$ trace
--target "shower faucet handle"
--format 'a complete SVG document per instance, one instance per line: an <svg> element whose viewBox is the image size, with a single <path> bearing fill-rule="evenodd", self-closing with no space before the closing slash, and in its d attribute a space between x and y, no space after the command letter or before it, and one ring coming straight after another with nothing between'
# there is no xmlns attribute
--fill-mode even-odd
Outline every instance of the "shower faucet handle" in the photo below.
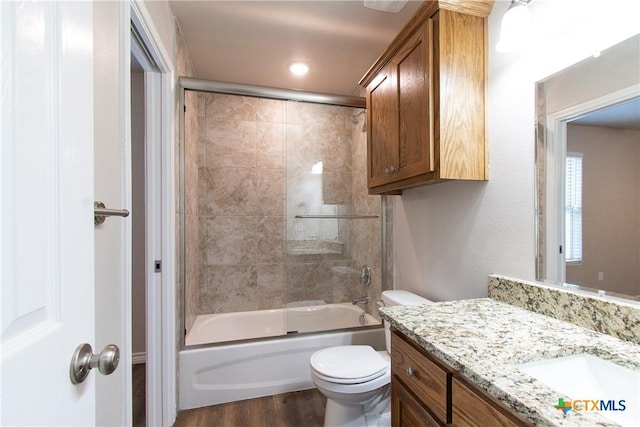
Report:
<svg viewBox="0 0 640 427"><path fill-rule="evenodd" d="M372 271L370 266L365 264L361 269L359 281L361 285L368 286L372 283L371 282Z"/></svg>

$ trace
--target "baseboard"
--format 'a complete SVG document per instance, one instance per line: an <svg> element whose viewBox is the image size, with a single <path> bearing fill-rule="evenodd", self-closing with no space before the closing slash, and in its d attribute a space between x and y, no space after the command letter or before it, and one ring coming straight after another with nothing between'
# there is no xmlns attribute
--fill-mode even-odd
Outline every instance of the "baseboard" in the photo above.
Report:
<svg viewBox="0 0 640 427"><path fill-rule="evenodd" d="M141 364L146 363L146 352L140 352L138 353L133 353L132 356L132 364Z"/></svg>

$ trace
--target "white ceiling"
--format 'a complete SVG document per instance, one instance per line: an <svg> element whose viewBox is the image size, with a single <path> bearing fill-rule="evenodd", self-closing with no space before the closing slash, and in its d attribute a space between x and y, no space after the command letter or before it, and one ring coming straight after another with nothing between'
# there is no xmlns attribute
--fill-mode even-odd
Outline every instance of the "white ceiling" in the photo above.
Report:
<svg viewBox="0 0 640 427"><path fill-rule="evenodd" d="M635 99L590 113L571 122L571 124L590 126L606 127L633 130L640 130L640 97Z"/></svg>
<svg viewBox="0 0 640 427"><path fill-rule="evenodd" d="M319 1L309 0L287 1L201 1L170 0L169 4L176 17L197 74L196 78L341 95L355 95L359 90L358 81L381 54L412 16L422 1L411 1L397 14L372 10L364 7L361 1ZM294 60L302 60L310 64L310 72L305 77L295 77L288 72L287 65Z"/></svg>

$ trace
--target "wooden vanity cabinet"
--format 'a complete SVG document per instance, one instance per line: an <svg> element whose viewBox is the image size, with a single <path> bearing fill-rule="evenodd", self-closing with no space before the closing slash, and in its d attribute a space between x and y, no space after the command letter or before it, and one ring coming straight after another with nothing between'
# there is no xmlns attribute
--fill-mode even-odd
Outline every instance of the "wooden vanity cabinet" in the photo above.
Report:
<svg viewBox="0 0 640 427"><path fill-rule="evenodd" d="M472 384L469 380L458 374L449 366L441 360L423 349L397 330L393 330L391 340L391 405L392 427L472 426L483 427L492 426L501 427L534 426L494 398Z"/></svg>
<svg viewBox="0 0 640 427"><path fill-rule="evenodd" d="M522 418L499 402L494 398L483 391L474 386L463 378L455 377L452 382L452 421L452 426L468 426L485 427L489 425L497 427L508 427L533 426L533 423L527 421Z"/></svg>
<svg viewBox="0 0 640 427"><path fill-rule="evenodd" d="M393 331L391 338L391 361L392 427L419 426L441 426L448 425L451 421L451 391L452 370L446 365L434 358L401 333Z"/></svg>
<svg viewBox="0 0 640 427"><path fill-rule="evenodd" d="M444 1L426 1L389 47L359 82L366 90L367 107L368 185L370 194L398 193L402 189L451 179L488 180L485 124L487 17L493 5L493 0L470 1L448 0Z"/></svg>

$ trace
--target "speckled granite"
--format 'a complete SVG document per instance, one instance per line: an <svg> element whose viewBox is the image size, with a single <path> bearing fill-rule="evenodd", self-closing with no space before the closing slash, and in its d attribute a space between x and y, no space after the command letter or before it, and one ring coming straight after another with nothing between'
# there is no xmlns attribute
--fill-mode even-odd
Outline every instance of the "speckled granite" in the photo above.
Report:
<svg viewBox="0 0 640 427"><path fill-rule="evenodd" d="M559 320L487 298L437 303L430 305L388 307L381 309L382 317L425 349L440 358L458 372L538 426L598 426L615 425L593 412L582 413L571 411L565 416L554 407L561 394L518 370L516 366L521 363L582 353L589 353L640 372L640 346Z"/></svg>
<svg viewBox="0 0 640 427"><path fill-rule="evenodd" d="M488 292L490 298L571 323L625 340L640 345L640 304L633 301L624 301L607 297L602 297L595 294L584 294L568 289L496 275L489 275Z"/></svg>

